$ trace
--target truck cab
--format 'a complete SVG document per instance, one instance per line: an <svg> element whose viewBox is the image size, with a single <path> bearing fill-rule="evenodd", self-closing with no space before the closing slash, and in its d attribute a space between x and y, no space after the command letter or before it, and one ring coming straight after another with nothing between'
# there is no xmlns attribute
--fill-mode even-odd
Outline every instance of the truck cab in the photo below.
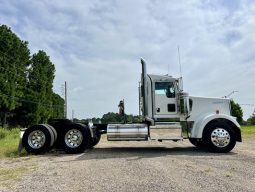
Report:
<svg viewBox="0 0 255 192"><path fill-rule="evenodd" d="M152 75L146 73L146 64L144 60L141 60L142 68L140 93L141 106L140 106L144 119L150 126L150 133L149 137L154 140L173 140L175 141L187 138L191 141L191 143L197 146L210 146L210 148L216 151L223 151L228 150L233 147L232 140L241 142L241 136L240 127L235 117L231 116L230 108L230 99L222 98L211 98L190 96L182 90L182 78L173 78L172 76L164 75Z"/></svg>
<svg viewBox="0 0 255 192"><path fill-rule="evenodd" d="M141 60L142 66L141 84L140 89L141 94L139 100L142 101L140 106L143 116L154 121L172 121L180 118L180 105L179 98L182 91L181 87L181 78L174 78L168 75L161 76L163 75L154 75L146 73L146 64L144 60Z"/></svg>
<svg viewBox="0 0 255 192"><path fill-rule="evenodd" d="M148 105L147 109L142 108L143 114L143 115L153 119L156 121L168 121L171 119L175 119L180 117L180 115L178 105L178 100L177 98L179 94L178 83L178 79L172 78L171 76L147 75L146 81L147 85L147 93L142 95L142 97L144 96L148 98L141 99L144 101L144 99L147 100ZM144 104L146 105L146 101Z"/></svg>

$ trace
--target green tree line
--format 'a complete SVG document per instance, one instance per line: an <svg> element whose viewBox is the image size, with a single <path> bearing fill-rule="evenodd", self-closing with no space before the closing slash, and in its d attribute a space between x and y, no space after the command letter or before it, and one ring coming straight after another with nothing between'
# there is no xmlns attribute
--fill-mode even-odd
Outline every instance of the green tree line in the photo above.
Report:
<svg viewBox="0 0 255 192"><path fill-rule="evenodd" d="M247 120L247 125L255 125L255 110L254 112Z"/></svg>
<svg viewBox="0 0 255 192"><path fill-rule="evenodd" d="M55 75L55 66L50 60L49 56L43 51L41 50L31 56L28 46L28 42L22 40L5 25L1 25L0 28L0 121L2 126L8 125L11 126L27 126L36 123L42 123L47 122L48 119L53 118L62 118L64 113L64 100L57 94L53 92L53 82Z"/></svg>
<svg viewBox="0 0 255 192"><path fill-rule="evenodd" d="M244 120L243 119L243 111L240 105L232 100L230 101L231 107L231 115L235 117L239 124L242 124Z"/></svg>
<svg viewBox="0 0 255 192"><path fill-rule="evenodd" d="M73 119L74 122L85 123L83 124L88 124L88 123L91 119L93 123L125 123L123 122L130 123L140 123L141 121L141 117L137 116L139 115L126 114L125 117L120 115L119 113L109 112L102 116L102 118L94 118L96 117L89 119L81 119L81 120L74 118L76 119Z"/></svg>
<svg viewBox="0 0 255 192"><path fill-rule="evenodd" d="M255 110L254 113L246 120L247 121L243 120L243 111L240 105L232 100L231 101L231 115L237 118L238 123L240 123L242 125L255 125Z"/></svg>

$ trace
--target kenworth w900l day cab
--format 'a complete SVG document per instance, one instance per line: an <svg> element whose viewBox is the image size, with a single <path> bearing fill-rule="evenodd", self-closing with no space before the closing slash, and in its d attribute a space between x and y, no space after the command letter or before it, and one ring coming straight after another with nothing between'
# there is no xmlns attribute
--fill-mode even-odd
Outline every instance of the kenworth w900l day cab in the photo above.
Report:
<svg viewBox="0 0 255 192"><path fill-rule="evenodd" d="M235 117L231 116L230 100L225 98L210 98L189 96L188 94L182 91L182 79L173 77L166 75L162 76L158 75L150 75L146 73L146 63L141 58L142 69L139 104L141 108L143 120L141 123L97 124L89 124L87 125L75 123L69 120L63 119L55 120L46 124L34 125L25 130L22 139L22 144L28 152L35 153L45 152L53 147L64 149L67 153L78 153L94 146L98 143L102 134L107 134L107 141L142 141L155 140L160 141L169 140L176 141L185 139L189 139L192 144L198 147L203 146L214 152L228 152L233 149L237 141L241 142L241 136L240 127ZM124 114L124 102L119 104L121 114Z"/></svg>

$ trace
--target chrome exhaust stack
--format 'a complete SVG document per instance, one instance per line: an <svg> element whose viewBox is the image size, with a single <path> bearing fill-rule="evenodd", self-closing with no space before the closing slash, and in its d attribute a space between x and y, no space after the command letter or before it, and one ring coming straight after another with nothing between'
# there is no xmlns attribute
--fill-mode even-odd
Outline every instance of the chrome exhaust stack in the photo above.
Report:
<svg viewBox="0 0 255 192"><path fill-rule="evenodd" d="M142 84L141 85L142 107L143 116L147 116L148 114L148 105L147 101L148 97L147 88L147 77L146 62L141 58L142 69L141 82Z"/></svg>

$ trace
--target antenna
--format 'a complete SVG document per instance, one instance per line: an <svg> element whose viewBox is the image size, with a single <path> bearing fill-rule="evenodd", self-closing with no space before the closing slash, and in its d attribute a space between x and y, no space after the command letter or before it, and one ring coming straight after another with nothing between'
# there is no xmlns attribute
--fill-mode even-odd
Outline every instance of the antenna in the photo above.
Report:
<svg viewBox="0 0 255 192"><path fill-rule="evenodd" d="M170 63L168 61L168 71L167 75L169 76L169 67Z"/></svg>
<svg viewBox="0 0 255 192"><path fill-rule="evenodd" d="M182 79L182 68L181 64L180 51L179 44L178 47L178 55L179 61L179 65L180 69L179 67L180 71L180 76Z"/></svg>
<svg viewBox="0 0 255 192"><path fill-rule="evenodd" d="M235 90L231 92L227 95L222 97L223 98L227 98L231 95L239 91L235 91Z"/></svg>
<svg viewBox="0 0 255 192"><path fill-rule="evenodd" d="M74 121L74 109L72 109L72 121Z"/></svg>
<svg viewBox="0 0 255 192"><path fill-rule="evenodd" d="M183 85L182 72L181 60L180 53L180 49L178 44L178 52L179 64L180 76L179 80L180 84L180 91L183 91Z"/></svg>

